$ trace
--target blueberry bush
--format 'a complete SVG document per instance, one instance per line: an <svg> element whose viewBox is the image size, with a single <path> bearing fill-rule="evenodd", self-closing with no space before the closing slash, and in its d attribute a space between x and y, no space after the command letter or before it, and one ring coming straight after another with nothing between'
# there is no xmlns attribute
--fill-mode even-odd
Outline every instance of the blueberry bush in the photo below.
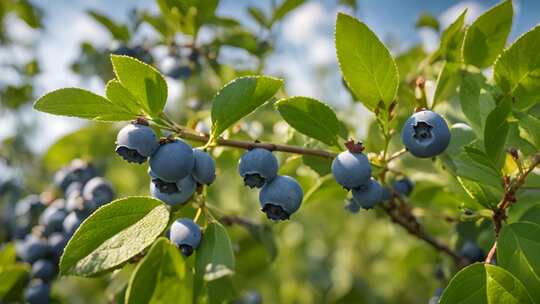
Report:
<svg viewBox="0 0 540 304"><path fill-rule="evenodd" d="M120 24L93 10L87 13L111 32L116 44L103 50L86 41L71 69L83 76L98 76L106 82L105 93L76 88L61 88L39 97L32 105L37 111L89 120L89 125L59 140L42 156L41 177L51 179L44 190L2 180L3 226L0 271L0 300L10 302L214 303L540 303L540 52L540 25L509 43L514 8L511 0L503 1L465 25L466 11L439 33L440 43L435 52L427 53L419 46L394 55L367 25L350 14L337 13L335 24L335 49L345 91L372 114L368 123L351 120L349 110L336 111L325 102L308 96L288 96L283 78L262 74L268 56L273 53L274 35L281 20L304 1L286 0L274 5L270 16L253 6L247 10L261 31L253 34L238 21L216 15L217 1L158 0L159 13L138 12L130 24ZM220 60L219 52L226 47L242 49L256 61L254 69L240 69ZM138 43L132 38L142 23L154 28L157 39ZM167 80L184 82L182 102L169 101ZM156 48L167 49L167 60L174 62L165 69L152 54ZM440 30L436 20L424 14L417 24ZM214 39L199 44L196 38L201 29L212 31ZM357 138L356 128L365 125L368 131L365 138ZM42 194L22 197L30 188Z"/></svg>

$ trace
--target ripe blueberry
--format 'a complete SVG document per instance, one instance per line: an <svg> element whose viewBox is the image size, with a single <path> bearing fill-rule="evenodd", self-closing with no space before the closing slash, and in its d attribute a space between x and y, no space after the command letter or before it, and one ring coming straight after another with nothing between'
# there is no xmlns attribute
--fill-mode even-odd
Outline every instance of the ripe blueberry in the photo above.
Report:
<svg viewBox="0 0 540 304"><path fill-rule="evenodd" d="M184 204L190 199L195 191L197 186L196 182L190 174L182 179L175 183L165 182L157 178L153 178L150 184L150 192L152 196L162 201L171 206Z"/></svg>
<svg viewBox="0 0 540 304"><path fill-rule="evenodd" d="M276 157L268 150L260 148L256 148L244 153L241 157L239 163L239 172L244 180L245 185L251 188L261 188L266 183L270 182L276 177L278 170L278 162Z"/></svg>
<svg viewBox="0 0 540 304"><path fill-rule="evenodd" d="M117 143L116 151L122 158L129 162L142 163L146 161L147 157L149 157L159 148L159 141L154 131L148 126L136 123L131 123L121 129L117 136L116 145Z"/></svg>
<svg viewBox="0 0 540 304"><path fill-rule="evenodd" d="M81 224L84 219L84 217L74 212L72 212L68 214L63 222L63 229L65 233L68 237L70 237L74 234L77 229Z"/></svg>
<svg viewBox="0 0 540 304"><path fill-rule="evenodd" d="M343 151L333 160L331 168L334 178L340 185L349 190L368 183L371 175L371 167L368 159L366 155L360 152L359 153L355 153L348 151Z"/></svg>
<svg viewBox="0 0 540 304"><path fill-rule="evenodd" d="M38 215L44 210L46 206L42 202L38 195L29 195L18 202L15 207L15 214L17 217L26 216L36 217Z"/></svg>
<svg viewBox="0 0 540 304"><path fill-rule="evenodd" d="M290 216L299 209L303 198L303 191L299 183L294 178L287 176L276 176L273 180L263 186L259 194L259 199L262 210L270 220L282 220L289 219Z"/></svg>
<svg viewBox="0 0 540 304"><path fill-rule="evenodd" d="M84 161L79 159L75 159L68 165L64 167L57 171L54 177L55 184L60 187L64 192L72 182L79 182L83 184L92 178L96 176L95 168L90 164Z"/></svg>
<svg viewBox="0 0 540 304"><path fill-rule="evenodd" d="M51 205L46 208L44 212L40 215L39 223L44 226L45 232L46 236L54 232L58 232L62 231L63 227L63 222L67 214L60 200L58 200Z"/></svg>
<svg viewBox="0 0 540 304"><path fill-rule="evenodd" d="M430 299L428 303L429 304L438 304L440 300L440 298L444 290L441 288L437 288L437 289L434 294Z"/></svg>
<svg viewBox="0 0 540 304"><path fill-rule="evenodd" d="M95 207L92 209L96 209L105 204L111 202L114 198L114 191L113 187L111 183L105 179L100 177L95 177L86 183L83 189L83 196L85 200Z"/></svg>
<svg viewBox="0 0 540 304"><path fill-rule="evenodd" d="M382 188L382 201L385 202L390 200L392 196L392 194L389 188L385 186L385 187Z"/></svg>
<svg viewBox="0 0 540 304"><path fill-rule="evenodd" d="M382 201L383 193L383 189L381 185L375 180L371 178L370 182L366 185L355 188L352 189L353 198L362 208L366 209L370 209L378 203Z"/></svg>
<svg viewBox="0 0 540 304"><path fill-rule="evenodd" d="M57 232L50 235L47 240L53 260L58 262L68 241L64 233L58 232Z"/></svg>
<svg viewBox="0 0 540 304"><path fill-rule="evenodd" d="M347 199L344 206L345 210L346 210L352 213L358 213L360 208L360 205L353 199Z"/></svg>
<svg viewBox="0 0 540 304"><path fill-rule="evenodd" d="M192 174L193 178L201 185L209 185L214 181L216 176L215 171L215 163L211 156L206 152L202 151L198 149L193 149L194 157L194 166Z"/></svg>
<svg viewBox="0 0 540 304"><path fill-rule="evenodd" d="M485 253L484 252L475 242L468 240L463 245L460 251L461 256L462 256L467 259L470 263L480 262L484 261L485 257Z"/></svg>
<svg viewBox="0 0 540 304"><path fill-rule="evenodd" d="M49 253L50 249L46 241L42 239L36 237L32 235L28 235L25 240L16 244L16 252L19 257L24 261L29 263L33 263L38 260L46 257Z"/></svg>
<svg viewBox="0 0 540 304"><path fill-rule="evenodd" d="M26 303L33 304L46 304L50 303L50 288L49 284L43 281L38 279L39 280L32 280L28 287L26 289L24 293L24 298Z"/></svg>
<svg viewBox="0 0 540 304"><path fill-rule="evenodd" d="M188 65L183 64L179 64L174 66L165 74L170 77L174 79L187 79L191 76L193 72L192 68Z"/></svg>
<svg viewBox="0 0 540 304"><path fill-rule="evenodd" d="M150 167L155 176L164 181L169 182L176 182L191 174L194 166L194 160L193 151L189 144L177 139L161 145L155 153L150 159Z"/></svg>
<svg viewBox="0 0 540 304"><path fill-rule="evenodd" d="M186 218L181 218L172 224L170 230L170 239L172 243L179 247L181 251L184 256L189 257L193 252L198 247L201 240L201 230L199 226L194 222L190 219Z"/></svg>
<svg viewBox="0 0 540 304"><path fill-rule="evenodd" d="M45 282L49 282L53 280L57 273L56 265L52 262L48 260L44 259L40 259L33 263L31 271L32 278L36 279L40 279L44 281Z"/></svg>
<svg viewBox="0 0 540 304"><path fill-rule="evenodd" d="M85 200L80 192L71 192L69 196L66 196L66 212L70 213L74 212L82 216L87 216L93 212L97 207L91 202Z"/></svg>
<svg viewBox="0 0 540 304"><path fill-rule="evenodd" d="M440 154L448 147L450 140L450 132L446 121L438 114L429 110L425 110L413 114L405 123L401 131L402 142L412 155L422 158L426 158L433 157Z"/></svg>
<svg viewBox="0 0 540 304"><path fill-rule="evenodd" d="M406 177L402 177L404 178L395 181L392 186L394 190L395 191L401 195L407 196L412 192L414 185L412 181Z"/></svg>

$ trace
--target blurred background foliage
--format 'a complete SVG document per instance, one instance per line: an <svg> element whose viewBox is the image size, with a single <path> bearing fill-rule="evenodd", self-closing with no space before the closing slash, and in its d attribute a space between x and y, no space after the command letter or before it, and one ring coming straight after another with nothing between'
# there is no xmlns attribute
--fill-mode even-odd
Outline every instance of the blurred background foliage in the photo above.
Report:
<svg viewBox="0 0 540 304"><path fill-rule="evenodd" d="M237 173L237 162L242 151L218 147L211 152L217 161L218 178L208 191L208 200L222 215L241 216L257 225L231 225L229 229L237 258L237 271L232 281L236 294L258 291L266 303L426 303L437 287L445 286L452 274L453 262L390 222L380 209L351 215L343 210L346 193L328 178L328 162L277 152L281 165L280 174L296 175L308 197L300 212L288 222L269 225L259 210L255 192L247 191ZM202 131L208 131L210 101L217 90L235 77L263 72L288 79L290 74L313 73L303 81L312 81L321 93L313 93L335 107L351 136L364 141L368 152L379 152L385 144L376 123L359 104L354 102L341 82L330 39L332 63L314 64L302 70L282 71L291 60L302 60L298 50L283 42L283 35L303 37L301 32L286 33L292 16L301 22L298 11L310 14L306 7L320 6L333 12L343 10L371 21L367 9L355 1L307 1L299 0L230 2L206 1L195 11L174 0L159 0L153 5L127 5L111 4L111 10L78 7L94 27L108 32L110 38L106 44L82 40L66 74L66 83L101 88L113 77L109 54L130 55L155 66L167 76L171 96L166 109L174 120ZM119 125L88 123L66 119L50 127L29 110L34 99L48 89L42 79L59 75L43 74L37 55L35 41L21 41L9 28L21 22L38 36L47 33L44 10L45 1L3 0L0 4L0 31L1 65L7 76L0 77L0 128L11 129L0 144L0 193L4 209L26 194L51 190L51 178L54 172L74 158L92 161L100 173L112 181L120 197L131 195L147 195L149 179L145 167L127 164L114 154L114 141ZM471 140L456 129L450 147L442 161L422 160L406 155L395 166L417 183L410 199L414 212L433 235L457 248L466 240L475 240L487 251L493 241L492 224L482 218L482 208L466 194L455 178L447 172L454 166L476 174L475 168L468 168L457 155L460 147ZM389 33L384 40L395 56L400 73L398 116L392 126L398 130L412 110L415 102L414 81L428 51L427 41L399 41ZM123 288L132 269L128 268L101 279L63 278L55 282L52 293L62 303L108 303ZM288 128L270 103L229 130L226 137L313 146L318 144ZM445 1L435 5L413 0L416 10L409 28L437 40L452 9L459 11L468 5L472 11L491 6L493 1L457 3ZM540 217L539 178L533 178L530 187L520 196L521 206L511 209L510 222L523 217ZM442 97L446 102L437 109L452 123L465 121L455 87ZM434 59L423 74L432 87L443 65ZM539 8L533 1L519 1L521 13ZM390 151L402 149L399 137L393 136ZM237 17L220 14L221 10L243 12ZM322 47L308 38L301 43L313 48ZM289 85L278 97L300 90ZM518 21L518 29L540 20ZM29 54L22 59L13 54L21 50ZM394 2L394 11L409 4ZM540 117L540 106L529 111ZM48 62L58 54L47 53ZM76 130L66 134L57 130ZM75 34L85 37L84 31Z"/></svg>

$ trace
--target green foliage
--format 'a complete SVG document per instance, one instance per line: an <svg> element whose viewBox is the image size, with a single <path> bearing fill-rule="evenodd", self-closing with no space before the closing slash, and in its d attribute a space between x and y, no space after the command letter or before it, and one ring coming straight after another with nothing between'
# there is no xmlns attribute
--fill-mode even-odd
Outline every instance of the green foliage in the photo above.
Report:
<svg viewBox="0 0 540 304"><path fill-rule="evenodd" d="M511 0L506 0L483 14L468 27L465 36L463 47L463 59L465 63L474 65L480 68L485 68L493 64L496 58L501 52L505 46L512 25L513 9Z"/></svg>
<svg viewBox="0 0 540 304"><path fill-rule="evenodd" d="M338 145L337 136L339 133L340 123L334 111L327 105L315 99L307 97L292 97L282 99L276 102L275 106L280 113L283 119L290 125L298 131L308 136L321 141L329 145Z"/></svg>
<svg viewBox="0 0 540 304"><path fill-rule="evenodd" d="M130 197L117 200L100 208L81 224L66 247L60 263L60 270L63 275L93 276L117 268L138 254L151 244L165 229L169 220L169 212L165 205L156 199L144 197Z"/></svg>
<svg viewBox="0 0 540 304"><path fill-rule="evenodd" d="M535 105L540 99L540 85L537 80L540 70L540 53L533 51L540 46L540 25L536 27L522 36L512 44L509 48L504 51L496 61L494 67L494 79L496 83L504 93L506 98L512 99L513 108L523 111L528 109Z"/></svg>
<svg viewBox="0 0 540 304"><path fill-rule="evenodd" d="M64 88L48 93L37 100L34 105L35 109L40 111L58 115L68 116L72 116L100 121L123 121L132 119L136 114L130 113L124 108L115 104L103 97L85 90L76 88ZM71 101L67 104L65 100Z"/></svg>
<svg viewBox="0 0 540 304"><path fill-rule="evenodd" d="M213 281L229 275L233 274L235 267L235 261L231 241L224 227L221 224L217 223L210 223L206 228L204 236L196 254L195 269L196 280L204 279L205 282Z"/></svg>
<svg viewBox="0 0 540 304"><path fill-rule="evenodd" d="M441 33L440 44L438 49L431 55L432 61L441 60L445 60L451 62L461 62L461 53L465 30L464 29L464 23L467 10L465 10L460 16Z"/></svg>
<svg viewBox="0 0 540 304"><path fill-rule="evenodd" d="M502 229L498 243L497 260L501 267L509 271L519 279L527 289L532 298L536 303L540 298L540 259L537 254L540 249L540 226L536 224L528 222L518 222L506 226Z"/></svg>
<svg viewBox="0 0 540 304"><path fill-rule="evenodd" d="M500 267L481 263L477 263L463 269L452 279L442 295L440 302L441 304L452 303L474 304L493 303L533 303L530 298L528 293L524 286L511 274Z"/></svg>
<svg viewBox="0 0 540 304"><path fill-rule="evenodd" d="M436 17L428 13L422 13L416 22L415 26L418 28L422 28L427 27L425 28L430 28L438 32L440 30L440 26L439 22Z"/></svg>
<svg viewBox="0 0 540 304"><path fill-rule="evenodd" d="M154 116L159 114L163 109L167 100L167 85L165 80L161 74L154 68L133 58L125 56L112 55L111 58L115 75L120 83L142 106L145 111Z"/></svg>
<svg viewBox="0 0 540 304"><path fill-rule="evenodd" d="M128 41L130 38L130 34L128 29L126 25L122 25L118 24L106 16L101 14L96 11L91 10L87 13L102 25L108 29L114 39L121 41Z"/></svg>
<svg viewBox="0 0 540 304"><path fill-rule="evenodd" d="M186 262L176 247L164 238L159 238L155 242L141 262L137 266L131 277L126 293L126 303L192 303L193 276Z"/></svg>
<svg viewBox="0 0 540 304"><path fill-rule="evenodd" d="M251 113L275 95L277 91L281 88L283 81L279 79L265 76L249 76L235 79L229 83L218 92L213 99L211 112L212 122L212 137L216 138L228 128L245 116Z"/></svg>
<svg viewBox="0 0 540 304"><path fill-rule="evenodd" d="M381 101L386 109L394 100L396 96L399 80L397 67L395 62L388 50L377 37L365 24L350 16L340 13L337 18L336 25L335 39L338 61L344 78L348 86L357 98L371 111L375 111Z"/></svg>

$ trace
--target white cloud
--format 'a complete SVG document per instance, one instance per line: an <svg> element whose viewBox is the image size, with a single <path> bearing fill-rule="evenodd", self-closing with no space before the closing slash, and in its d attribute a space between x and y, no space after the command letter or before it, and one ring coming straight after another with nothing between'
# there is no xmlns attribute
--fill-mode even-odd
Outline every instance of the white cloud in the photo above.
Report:
<svg viewBox="0 0 540 304"><path fill-rule="evenodd" d="M436 50L439 44L439 37L437 33L431 29L424 28L420 28L418 32L424 48L427 52L432 52Z"/></svg>
<svg viewBox="0 0 540 304"><path fill-rule="evenodd" d="M323 37L318 37L310 43L309 47L308 60L311 64L318 65L326 65L335 62L335 53L334 44L332 40L328 37L321 36Z"/></svg>
<svg viewBox="0 0 540 304"><path fill-rule="evenodd" d="M329 17L329 12L327 12L321 3L315 2L309 2L292 12L285 20L282 26L284 37L287 41L299 45L304 44L308 41L312 40L319 35L321 27L329 21L333 22L333 17Z"/></svg>
<svg viewBox="0 0 540 304"><path fill-rule="evenodd" d="M473 1L464 1L456 4L450 7L441 14L439 18L442 28L448 27L451 23L455 21L464 10L467 9L467 13L464 21L468 24L472 23L477 17L481 15L486 8L481 4L477 2Z"/></svg>

